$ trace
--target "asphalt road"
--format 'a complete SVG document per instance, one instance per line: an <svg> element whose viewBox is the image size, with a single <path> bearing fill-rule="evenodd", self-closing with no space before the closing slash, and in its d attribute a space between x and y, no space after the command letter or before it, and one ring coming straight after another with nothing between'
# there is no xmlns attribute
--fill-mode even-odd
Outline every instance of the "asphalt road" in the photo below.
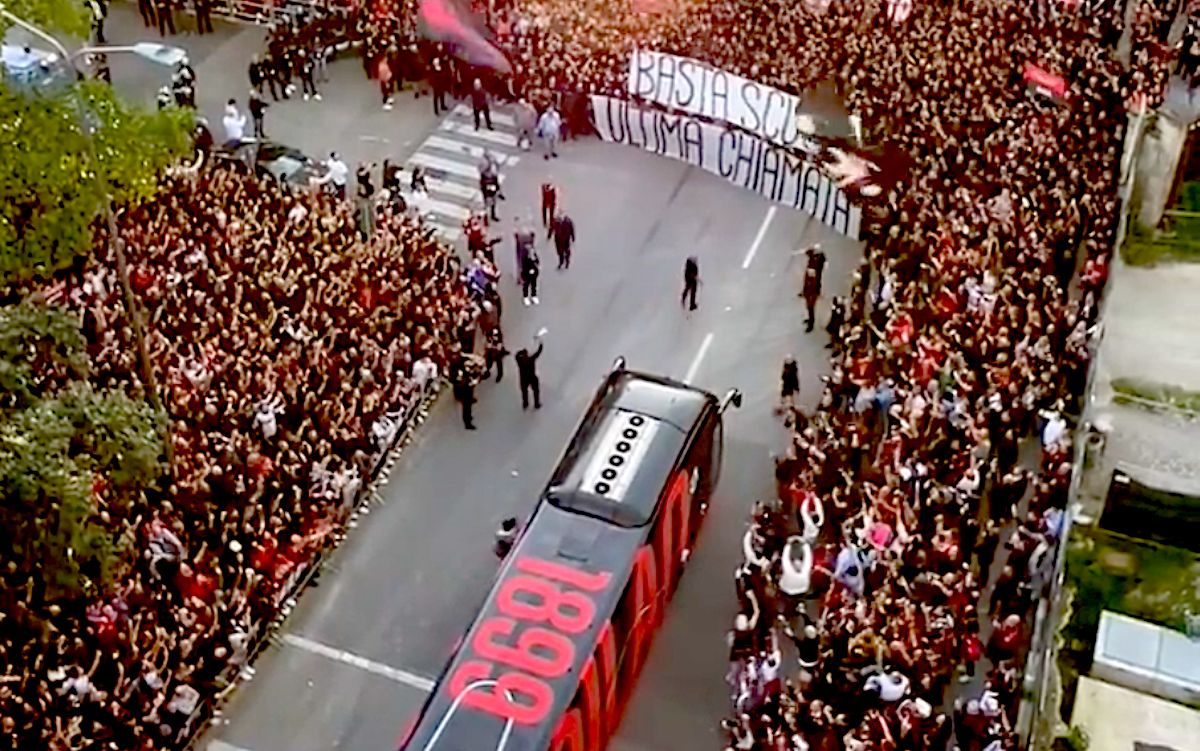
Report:
<svg viewBox="0 0 1200 751"><path fill-rule="evenodd" d="M565 144L557 161L528 155L506 173L500 258L505 305L503 325L510 349L518 349L542 326L549 328L541 368L544 408L523 413L514 377L480 387L476 433L463 431L455 402L444 396L398 461L369 515L364 517L299 603L276 642L256 663L257 675L239 689L199 746L208 751L385 751L392 749L487 592L498 565L491 551L492 533L502 517L526 516L597 385L616 356L624 355L630 367L684 378L720 394L733 385L743 390L746 403L727 417L724 474L695 555L675 597L612 750L669 751L718 748L718 722L727 709L724 633L734 613L732 577L750 504L774 493L771 454L782 450L785 434L774 414L782 356L793 353L801 363L803 403L814 404L827 363L824 333L803 334L803 306L797 295L803 259L791 253L809 242L821 241L829 260L824 282L827 294L843 293L861 253L859 244L834 235L818 223L685 165L624 147L587 140ZM401 98L394 112L384 113L354 59L334 63L323 102L283 102L268 113L268 133L319 156L335 148L353 161L408 155L437 127L426 99ZM526 214L537 221L539 184L548 177L560 187L561 203L575 221L579 238L571 270L555 271L552 248L544 245L540 306L523 307L513 274L512 218ZM194 53L200 107L215 120L229 95L245 101L245 64L258 48L261 31L226 27L217 37L175 39ZM687 315L678 304L684 258L698 256L702 281L697 312ZM118 86L137 96L152 98L155 74L113 61ZM128 6L114 6L108 34L114 43L145 36Z"/></svg>

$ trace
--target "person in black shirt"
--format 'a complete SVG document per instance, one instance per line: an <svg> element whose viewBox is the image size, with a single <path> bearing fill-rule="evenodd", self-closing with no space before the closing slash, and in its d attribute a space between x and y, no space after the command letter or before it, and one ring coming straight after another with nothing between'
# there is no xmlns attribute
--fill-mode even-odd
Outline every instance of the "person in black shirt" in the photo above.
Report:
<svg viewBox="0 0 1200 751"><path fill-rule="evenodd" d="M248 109L252 118L255 138L265 138L264 116L268 105L262 98L261 94L257 89L251 88L248 100Z"/></svg>
<svg viewBox="0 0 1200 751"><path fill-rule="evenodd" d="M548 235L553 235L558 259L558 269L569 269L571 257L572 245L575 239L575 227L572 219L564 213L559 212L554 215Z"/></svg>
<svg viewBox="0 0 1200 751"><path fill-rule="evenodd" d="M481 81L475 78L470 96L474 122L474 130L479 131L481 118L482 117L488 130L493 130L493 127L490 115L490 109L487 92L483 88Z"/></svg>
<svg viewBox="0 0 1200 751"><path fill-rule="evenodd" d="M514 357L518 369L519 383L521 391L523 409L528 409L530 392L532 392L533 400L535 409L540 409L540 383L536 369L536 362L544 350L544 345L541 341L542 332L535 337L538 342L538 346L535 352L531 354L524 347L516 353Z"/></svg>
<svg viewBox="0 0 1200 751"><path fill-rule="evenodd" d="M820 249L820 244L814 244L805 251L807 258L807 266L804 274L803 289L801 295L805 301L807 313L806 332L812 332L815 324L815 308L821 293L823 272L826 262L826 257Z"/></svg>
<svg viewBox="0 0 1200 751"><path fill-rule="evenodd" d="M502 333L499 326L495 326L486 333L485 352L485 364L489 375L494 364L496 369L496 382L499 383L502 379L504 371L504 357L509 353L504 345Z"/></svg>
<svg viewBox="0 0 1200 751"><path fill-rule="evenodd" d="M360 164L356 172L357 188L357 197L363 200L369 200L374 196L375 190L371 180L371 170L373 166L370 162L365 162Z"/></svg>
<svg viewBox="0 0 1200 751"><path fill-rule="evenodd" d="M696 296L700 280L698 266L698 262L695 256L690 256L685 260L684 273L684 285L681 297L681 305L687 304L690 297L690 303L687 310L693 311L697 310Z"/></svg>
<svg viewBox="0 0 1200 751"><path fill-rule="evenodd" d="M540 273L540 260L535 252L530 251L521 259L520 274L524 302L526 306L539 304L537 284Z"/></svg>

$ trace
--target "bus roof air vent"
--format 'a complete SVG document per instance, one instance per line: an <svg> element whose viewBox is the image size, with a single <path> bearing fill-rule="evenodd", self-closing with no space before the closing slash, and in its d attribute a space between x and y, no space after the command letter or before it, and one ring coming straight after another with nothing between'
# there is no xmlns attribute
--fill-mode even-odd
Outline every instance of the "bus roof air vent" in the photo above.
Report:
<svg viewBox="0 0 1200 751"><path fill-rule="evenodd" d="M621 410L614 414L597 444L592 458L582 476L582 490L618 503L622 503L630 483L659 426L658 420L639 413Z"/></svg>

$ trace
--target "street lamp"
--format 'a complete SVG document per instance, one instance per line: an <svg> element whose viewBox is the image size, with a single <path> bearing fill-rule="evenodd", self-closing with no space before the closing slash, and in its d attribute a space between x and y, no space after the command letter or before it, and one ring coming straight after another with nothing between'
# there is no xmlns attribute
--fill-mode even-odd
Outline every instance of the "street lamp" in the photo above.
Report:
<svg viewBox="0 0 1200 751"><path fill-rule="evenodd" d="M107 241L117 264L117 270L124 294L126 311L130 317L144 381L151 404L159 411L164 411L153 369L150 363L146 346L141 307L131 287L123 242L119 236L115 215L112 209L112 197L109 185L103 180L100 170L94 168L93 173L105 196L103 211L107 227ZM96 54L125 53L133 54L159 65L173 66L186 59L186 52L180 48L153 42L140 42L130 45L98 46L84 47L72 53L54 36L12 13L0 4L0 18L5 19L50 44L80 79L86 76L79 66L79 61L83 56ZM93 132L79 99L73 97L91 160L98 161ZM165 448L169 463L173 453L172 440L168 432Z"/></svg>

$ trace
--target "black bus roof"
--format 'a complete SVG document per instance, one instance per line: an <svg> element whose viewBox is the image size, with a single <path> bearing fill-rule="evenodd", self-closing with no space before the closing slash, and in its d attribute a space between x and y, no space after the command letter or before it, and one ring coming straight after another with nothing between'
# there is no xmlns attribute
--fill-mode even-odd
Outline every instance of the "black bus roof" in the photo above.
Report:
<svg viewBox="0 0 1200 751"><path fill-rule="evenodd" d="M678 457L686 446L692 432L700 423L707 409L716 407L716 398L711 394L672 380L640 373L620 370L614 371L583 419L553 475L544 495L546 500L560 508L594 516L625 527L643 526L652 520L657 500Z"/></svg>
<svg viewBox="0 0 1200 751"><path fill-rule="evenodd" d="M515 548L506 559L487 598L422 711L422 717L404 747L405 751L488 751L502 747L507 751L546 751L561 718L573 700L583 670L624 591L639 547L646 541L656 504L689 437L711 403L715 409L716 399L710 394L664 378L621 370L613 371L596 395ZM487 625L511 619L503 610L504 593L515 580L528 576L532 566L561 566L607 582L584 593L594 607L594 616L585 628L568 636L574 648L570 666L562 675L544 682L552 691L553 703L540 722L519 724L482 710L472 709L463 702L465 690L453 680L463 668L482 662L473 645ZM571 485L605 448L598 439L618 420L627 421L636 415L644 418L643 427L654 423L637 467L631 465L632 479L624 484L625 507L636 509L640 524L627 524L626 514L605 509L614 503L603 495ZM494 664L483 681L492 680L511 668Z"/></svg>

